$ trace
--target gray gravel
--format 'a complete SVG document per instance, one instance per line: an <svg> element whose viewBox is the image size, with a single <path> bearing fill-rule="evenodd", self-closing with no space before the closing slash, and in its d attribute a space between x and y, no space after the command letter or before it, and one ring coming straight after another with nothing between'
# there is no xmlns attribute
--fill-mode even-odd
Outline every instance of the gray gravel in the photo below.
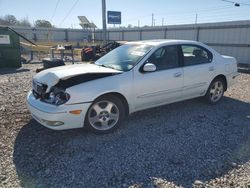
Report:
<svg viewBox="0 0 250 188"><path fill-rule="evenodd" d="M241 74L238 83L228 90L224 99L220 104L213 106L207 105L198 99L172 104L136 113L129 117L120 129L111 134L98 136L81 129L56 132L43 127L32 119L26 107L25 100L26 95L31 86L31 78L35 74L34 70L40 65L24 65L22 69L16 72L11 69L0 70L0 187L129 187L225 187L250 187L250 74Z"/></svg>

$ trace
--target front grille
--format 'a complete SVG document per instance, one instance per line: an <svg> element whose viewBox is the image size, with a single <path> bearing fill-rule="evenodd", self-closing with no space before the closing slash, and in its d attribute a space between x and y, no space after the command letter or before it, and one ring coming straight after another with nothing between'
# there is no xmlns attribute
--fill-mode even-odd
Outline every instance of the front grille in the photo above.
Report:
<svg viewBox="0 0 250 188"><path fill-rule="evenodd" d="M33 79L33 84L32 82L33 88L33 93L36 98L43 97L46 93L47 85L43 84L40 83L34 80Z"/></svg>

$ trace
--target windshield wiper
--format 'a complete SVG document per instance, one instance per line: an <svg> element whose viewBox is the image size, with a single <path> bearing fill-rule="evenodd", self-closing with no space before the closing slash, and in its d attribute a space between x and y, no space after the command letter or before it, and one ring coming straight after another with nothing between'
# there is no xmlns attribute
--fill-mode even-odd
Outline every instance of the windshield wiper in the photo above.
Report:
<svg viewBox="0 0 250 188"><path fill-rule="evenodd" d="M101 66L107 68L115 69L116 70L113 66L109 65L99 64L96 65Z"/></svg>

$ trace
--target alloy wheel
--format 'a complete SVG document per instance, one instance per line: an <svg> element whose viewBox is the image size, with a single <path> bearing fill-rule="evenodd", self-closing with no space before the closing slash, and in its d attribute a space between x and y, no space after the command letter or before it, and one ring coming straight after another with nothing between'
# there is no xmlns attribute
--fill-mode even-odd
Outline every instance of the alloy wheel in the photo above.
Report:
<svg viewBox="0 0 250 188"><path fill-rule="evenodd" d="M103 131L108 130L114 127L118 121L119 119L119 110L117 106L117 105L110 101L98 101L91 107L88 113L88 117L90 125L95 129Z"/></svg>
<svg viewBox="0 0 250 188"><path fill-rule="evenodd" d="M214 82L210 90L210 97L211 101L215 103L219 101L222 97L223 96L224 88L223 83L221 81L218 81Z"/></svg>

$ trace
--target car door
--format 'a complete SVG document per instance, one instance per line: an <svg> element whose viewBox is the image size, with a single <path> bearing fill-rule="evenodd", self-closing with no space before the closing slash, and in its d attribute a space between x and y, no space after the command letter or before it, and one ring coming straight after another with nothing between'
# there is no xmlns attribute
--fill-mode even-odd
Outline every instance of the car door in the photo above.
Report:
<svg viewBox="0 0 250 188"><path fill-rule="evenodd" d="M144 63L140 65L137 70L134 71L134 80L133 84L134 100L134 106L135 110L143 109L160 105L169 103L177 100L181 97L182 93L183 79L183 69L180 65L180 61L178 47L179 46L174 45L170 46L166 46L158 48ZM143 66L148 63L152 63L156 66L156 70L152 72L146 72L143 70Z"/></svg>
<svg viewBox="0 0 250 188"><path fill-rule="evenodd" d="M214 78L215 74L215 68L216 68L213 61L213 56L211 52L202 46L196 45L186 44L188 45L181 45L182 55L183 59L184 73L184 81L183 94L183 98L191 98L201 96L205 94L208 87L212 79Z"/></svg>

